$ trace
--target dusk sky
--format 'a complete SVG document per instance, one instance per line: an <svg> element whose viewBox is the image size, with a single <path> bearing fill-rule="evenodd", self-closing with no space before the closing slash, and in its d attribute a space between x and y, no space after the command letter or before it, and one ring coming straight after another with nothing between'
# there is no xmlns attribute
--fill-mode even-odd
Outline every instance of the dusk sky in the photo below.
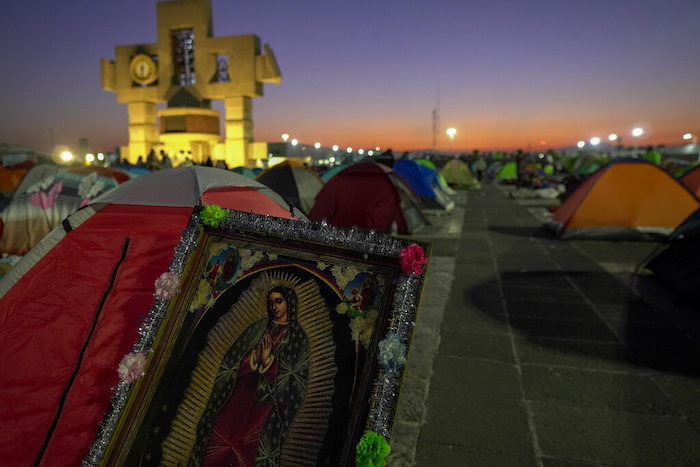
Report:
<svg viewBox="0 0 700 467"><path fill-rule="evenodd" d="M438 150L451 148L445 129L453 126L457 131L453 144L454 150L556 148L614 132L623 136L624 145L634 145L631 129L641 125L646 132L638 144L681 144L683 132L700 133L700 0L380 0L368 1L212 0L215 36L254 34L273 49L282 73L282 84L264 84L265 97L253 100L254 140L276 142L285 131L303 143L403 150L432 147L432 113L439 103ZM115 59L115 46L156 42L156 1L34 0L22 2L6 0L0 10L0 143L23 144L47 153L58 143L77 150L79 138L88 138L89 150L108 152L128 142L126 106L100 87L100 58Z"/></svg>

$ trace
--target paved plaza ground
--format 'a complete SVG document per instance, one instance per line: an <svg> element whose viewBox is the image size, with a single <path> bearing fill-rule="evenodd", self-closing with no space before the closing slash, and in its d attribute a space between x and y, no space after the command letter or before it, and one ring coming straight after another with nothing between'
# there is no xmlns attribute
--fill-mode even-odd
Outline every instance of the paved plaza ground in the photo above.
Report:
<svg viewBox="0 0 700 467"><path fill-rule="evenodd" d="M411 237L432 243L432 254L392 434L389 466L489 466L700 465L700 309L682 303L638 266L660 245L654 242L560 241L542 227L548 212L545 200L513 200L505 187L487 184L481 190L461 191L455 196L457 206L451 215L431 217L431 224Z"/></svg>

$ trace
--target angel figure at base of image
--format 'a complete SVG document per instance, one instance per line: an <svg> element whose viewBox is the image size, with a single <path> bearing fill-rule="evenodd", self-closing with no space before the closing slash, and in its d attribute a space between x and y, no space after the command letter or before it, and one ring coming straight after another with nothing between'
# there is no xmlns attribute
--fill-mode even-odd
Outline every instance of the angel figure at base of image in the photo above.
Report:
<svg viewBox="0 0 700 467"><path fill-rule="evenodd" d="M237 277L236 273L239 266L239 256L234 248L224 248L212 256L208 263L208 267L202 274L196 289L195 295L189 309L195 315L194 322L197 322L207 309L211 308L220 294L233 284Z"/></svg>
<svg viewBox="0 0 700 467"><path fill-rule="evenodd" d="M360 370L363 366L367 348L371 340L378 314L376 306L376 299L379 294L379 285L375 276L368 273L361 273L348 283L343 294L343 299L336 309L337 313L348 315L352 339L355 344L355 370L354 385L357 381Z"/></svg>

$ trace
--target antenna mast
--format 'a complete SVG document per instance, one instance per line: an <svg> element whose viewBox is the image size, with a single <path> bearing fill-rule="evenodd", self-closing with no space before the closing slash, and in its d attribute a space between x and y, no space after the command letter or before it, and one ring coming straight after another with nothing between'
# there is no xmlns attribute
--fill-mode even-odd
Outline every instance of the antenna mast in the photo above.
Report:
<svg viewBox="0 0 700 467"><path fill-rule="evenodd" d="M437 144L437 137L439 133L439 113L440 99L439 86L437 89L437 103L436 107L432 112L433 133L432 136L432 148L436 150Z"/></svg>

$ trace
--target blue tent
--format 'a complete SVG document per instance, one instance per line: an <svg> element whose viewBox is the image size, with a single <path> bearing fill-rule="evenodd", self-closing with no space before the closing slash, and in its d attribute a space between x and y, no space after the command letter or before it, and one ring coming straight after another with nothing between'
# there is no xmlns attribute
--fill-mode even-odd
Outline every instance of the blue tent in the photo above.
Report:
<svg viewBox="0 0 700 467"><path fill-rule="evenodd" d="M439 185L437 177L437 171L409 159L399 159L394 164L393 169L402 176L414 191L417 195L435 198L436 195L432 184Z"/></svg>
<svg viewBox="0 0 700 467"><path fill-rule="evenodd" d="M431 168L410 159L400 159L395 162L393 168L410 186L418 196L421 202L421 208L425 210L431 210L435 209L443 211L450 211L454 206L454 202L450 200L448 195L441 187L437 170Z"/></svg>

